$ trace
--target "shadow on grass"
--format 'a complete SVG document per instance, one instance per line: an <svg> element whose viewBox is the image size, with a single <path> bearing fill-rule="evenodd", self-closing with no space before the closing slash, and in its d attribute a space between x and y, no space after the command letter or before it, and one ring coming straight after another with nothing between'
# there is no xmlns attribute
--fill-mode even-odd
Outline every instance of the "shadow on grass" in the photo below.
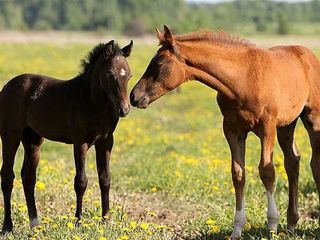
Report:
<svg viewBox="0 0 320 240"><path fill-rule="evenodd" d="M247 231L243 231L241 239L245 240L262 239L260 238L273 239L290 239L294 238L294 239L298 238L303 239L310 239L320 240L320 230L318 229L313 229L315 230L309 229L297 229L295 233L294 234L289 232L285 229L281 227L278 230L279 235L273 238L271 233L265 228L251 228L251 229ZM201 233L200 231L199 235L195 236L191 238L186 238L184 239L193 240L221 240L228 239L232 232L230 231L221 231L218 233L211 233L205 232Z"/></svg>

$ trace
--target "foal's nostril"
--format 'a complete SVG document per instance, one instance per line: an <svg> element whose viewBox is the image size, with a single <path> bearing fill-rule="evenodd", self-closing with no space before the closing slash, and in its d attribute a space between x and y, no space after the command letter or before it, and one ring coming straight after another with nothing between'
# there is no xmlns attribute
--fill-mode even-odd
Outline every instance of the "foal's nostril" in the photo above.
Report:
<svg viewBox="0 0 320 240"><path fill-rule="evenodd" d="M119 110L119 115L120 117L124 117L127 116L130 110L130 106L126 106L128 107L121 107Z"/></svg>
<svg viewBox="0 0 320 240"><path fill-rule="evenodd" d="M130 94L130 101L132 106L136 107L138 103L138 102L139 101L135 100L135 96L133 92L133 90Z"/></svg>

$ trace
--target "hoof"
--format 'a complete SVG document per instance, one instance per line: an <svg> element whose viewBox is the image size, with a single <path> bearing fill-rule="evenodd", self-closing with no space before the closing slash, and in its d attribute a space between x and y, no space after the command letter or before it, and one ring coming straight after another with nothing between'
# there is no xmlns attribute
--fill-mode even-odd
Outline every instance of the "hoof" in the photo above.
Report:
<svg viewBox="0 0 320 240"><path fill-rule="evenodd" d="M267 227L269 231L274 233L277 234L277 229L278 223L272 224L274 223L268 223Z"/></svg>
<svg viewBox="0 0 320 240"><path fill-rule="evenodd" d="M13 226L12 222L7 223L5 222L4 221L3 227L1 233L1 235L5 235L11 232L12 232L13 228Z"/></svg>
<svg viewBox="0 0 320 240"><path fill-rule="evenodd" d="M279 221L279 215L271 217L268 217L268 221L267 226L268 230L273 232L276 233L277 233L277 229Z"/></svg>
<svg viewBox="0 0 320 240"><path fill-rule="evenodd" d="M35 219L30 219L30 225L32 229L34 227L40 225L38 218L33 218Z"/></svg>
<svg viewBox="0 0 320 240"><path fill-rule="evenodd" d="M110 212L109 211L106 215L102 216L102 221L103 223L107 223L111 220L112 216L112 213Z"/></svg>
<svg viewBox="0 0 320 240"><path fill-rule="evenodd" d="M230 239L235 239L233 240L237 239L240 239L242 234L242 227L240 228L237 226L236 225L230 237Z"/></svg>
<svg viewBox="0 0 320 240"><path fill-rule="evenodd" d="M75 227L80 227L82 222L82 220L83 219L79 218L75 221Z"/></svg>
<svg viewBox="0 0 320 240"><path fill-rule="evenodd" d="M288 224L287 227L288 232L290 233L294 233L295 231L295 225Z"/></svg>
<svg viewBox="0 0 320 240"><path fill-rule="evenodd" d="M241 235L236 235L233 234L230 236L230 240L234 240L241 239Z"/></svg>
<svg viewBox="0 0 320 240"><path fill-rule="evenodd" d="M11 231L4 230L0 231L0 237L4 237L12 232L12 231Z"/></svg>

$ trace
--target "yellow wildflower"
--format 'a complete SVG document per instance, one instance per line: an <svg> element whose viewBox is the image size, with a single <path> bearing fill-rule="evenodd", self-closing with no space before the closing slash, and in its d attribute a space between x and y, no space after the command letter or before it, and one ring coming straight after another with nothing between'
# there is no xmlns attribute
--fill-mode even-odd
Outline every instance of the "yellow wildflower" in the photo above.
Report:
<svg viewBox="0 0 320 240"><path fill-rule="evenodd" d="M128 240L130 238L126 235L124 235L120 237L119 240Z"/></svg>
<svg viewBox="0 0 320 240"><path fill-rule="evenodd" d="M220 189L219 186L215 185L211 188L215 191L218 191Z"/></svg>
<svg viewBox="0 0 320 240"><path fill-rule="evenodd" d="M208 219L206 222L207 225L213 225L217 222L211 219Z"/></svg>
<svg viewBox="0 0 320 240"><path fill-rule="evenodd" d="M220 231L220 227L215 225L211 226L211 232L214 233L219 233Z"/></svg>
<svg viewBox="0 0 320 240"><path fill-rule="evenodd" d="M141 229L146 230L149 228L149 224L145 223L141 223L140 226Z"/></svg>
<svg viewBox="0 0 320 240"><path fill-rule="evenodd" d="M43 182L39 181L37 181L36 184L36 186L38 190L42 190L45 189L45 184Z"/></svg>
<svg viewBox="0 0 320 240"><path fill-rule="evenodd" d="M245 222L247 223L244 225L244 230L249 231L251 228L251 226L249 222Z"/></svg>
<svg viewBox="0 0 320 240"><path fill-rule="evenodd" d="M137 222L136 221L132 221L131 220L130 225L133 229L136 228L137 224Z"/></svg>
<svg viewBox="0 0 320 240"><path fill-rule="evenodd" d="M24 204L18 204L18 210L22 212L26 212L27 210L27 206Z"/></svg>
<svg viewBox="0 0 320 240"><path fill-rule="evenodd" d="M68 222L67 225L67 226L69 229L73 229L74 228L74 224L72 222Z"/></svg>

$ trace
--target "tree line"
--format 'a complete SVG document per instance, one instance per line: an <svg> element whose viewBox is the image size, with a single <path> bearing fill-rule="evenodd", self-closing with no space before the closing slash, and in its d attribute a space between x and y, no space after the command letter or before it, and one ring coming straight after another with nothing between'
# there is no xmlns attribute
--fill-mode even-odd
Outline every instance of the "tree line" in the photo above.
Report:
<svg viewBox="0 0 320 240"><path fill-rule="evenodd" d="M140 35L153 32L155 26L166 24L171 25L176 32L189 32L200 28L221 29L241 32L247 25L253 33L260 32L285 34L290 33L297 23L313 24L320 23L320 0L314 0L307 2L277 2L269 0L238 0L214 4L198 4L180 0L66 0L0 0L0 29L39 30L65 30L106 31L118 34Z"/></svg>

